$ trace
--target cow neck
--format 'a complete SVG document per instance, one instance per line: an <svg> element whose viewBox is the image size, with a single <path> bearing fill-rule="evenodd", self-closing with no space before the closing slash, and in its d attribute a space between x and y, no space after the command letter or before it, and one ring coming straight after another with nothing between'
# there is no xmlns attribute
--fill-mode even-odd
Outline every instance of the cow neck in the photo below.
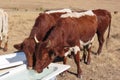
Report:
<svg viewBox="0 0 120 80"><path fill-rule="evenodd" d="M50 42L51 46L50 46L53 51L55 52L55 56L58 56L63 57L64 55L63 51L64 47L63 48L63 43L60 42L55 40L52 38L53 39L49 39L51 43Z"/></svg>
<svg viewBox="0 0 120 80"><path fill-rule="evenodd" d="M56 35L50 35L47 40L50 40L50 45L52 46L50 46L55 52L57 57L58 56L63 56L63 54L62 53L64 52L62 52L64 47L63 44L64 46L63 41L63 40L59 35L59 33L54 34Z"/></svg>
<svg viewBox="0 0 120 80"><path fill-rule="evenodd" d="M51 48L55 48L57 44L54 38L50 38L46 40L50 41L50 46Z"/></svg>
<svg viewBox="0 0 120 80"><path fill-rule="evenodd" d="M47 39L48 40L52 41L51 42L51 44L53 48L58 47L60 46L60 48L63 44L63 38L61 29L57 27L55 27Z"/></svg>

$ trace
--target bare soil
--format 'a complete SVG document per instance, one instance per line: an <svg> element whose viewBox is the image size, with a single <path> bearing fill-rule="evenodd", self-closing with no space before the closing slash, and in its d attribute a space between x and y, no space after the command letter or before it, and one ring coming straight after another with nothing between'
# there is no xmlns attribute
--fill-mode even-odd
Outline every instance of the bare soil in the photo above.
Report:
<svg viewBox="0 0 120 80"><path fill-rule="evenodd" d="M86 9L84 10L92 9L99 9L97 8L105 9L111 12L112 16L111 31L110 37L108 45L108 47L107 49L104 43L104 45L102 53L98 56L93 54L91 54L92 60L90 65L87 65L82 62L80 64L83 72L83 76L82 80L120 80L120 54L120 25L120 5L119 0L53 0L55 1L49 0L4 0L0 0L0 8L1 8L5 9L9 16L9 39L8 50L7 52L3 52L2 48L0 51L0 55L7 54L17 51L17 50L13 48L13 45L21 42L26 38L28 37L31 30L34 24L36 18L39 14L40 12L45 10L48 9L68 8L77 9ZM77 70L76 72L76 66L73 59L68 58L68 62L67 64L71 66L71 67L67 73L66 76L62 77L61 76L57 76L57 80L80 80L80 79L76 77ZM97 35L94 43L92 49L93 52L96 52L98 47L97 37ZM114 11L116 11L119 13L115 14L114 15ZM107 30L106 33L107 35ZM106 39L106 34L105 37ZM60 63L62 63L61 61ZM81 53L82 55L82 52Z"/></svg>

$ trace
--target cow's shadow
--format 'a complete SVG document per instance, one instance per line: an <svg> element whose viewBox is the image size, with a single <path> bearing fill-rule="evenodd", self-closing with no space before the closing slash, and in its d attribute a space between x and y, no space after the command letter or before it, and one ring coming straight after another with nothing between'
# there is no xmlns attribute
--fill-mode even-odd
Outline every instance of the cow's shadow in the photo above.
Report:
<svg viewBox="0 0 120 80"><path fill-rule="evenodd" d="M7 57L6 60L10 63L18 62L19 61L24 61L22 62L26 63L25 58L26 58L24 54L22 53L24 52L17 51L13 53L16 53L16 55L13 54L14 55L10 57ZM11 54L11 55L12 55L12 54Z"/></svg>
<svg viewBox="0 0 120 80"><path fill-rule="evenodd" d="M77 73L72 72L68 70L67 72L71 74L76 76L77 78Z"/></svg>
<svg viewBox="0 0 120 80"><path fill-rule="evenodd" d="M91 51L92 54L97 55L97 52L93 51Z"/></svg>

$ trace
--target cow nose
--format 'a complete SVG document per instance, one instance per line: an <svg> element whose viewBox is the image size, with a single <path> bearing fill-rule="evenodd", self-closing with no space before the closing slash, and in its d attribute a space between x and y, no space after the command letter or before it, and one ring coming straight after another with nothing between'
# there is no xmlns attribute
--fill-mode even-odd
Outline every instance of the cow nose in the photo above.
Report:
<svg viewBox="0 0 120 80"><path fill-rule="evenodd" d="M28 65L27 69L32 70L34 68L29 66Z"/></svg>
<svg viewBox="0 0 120 80"><path fill-rule="evenodd" d="M38 70L40 71L36 70L35 69L35 73L40 73L44 71L42 70Z"/></svg>

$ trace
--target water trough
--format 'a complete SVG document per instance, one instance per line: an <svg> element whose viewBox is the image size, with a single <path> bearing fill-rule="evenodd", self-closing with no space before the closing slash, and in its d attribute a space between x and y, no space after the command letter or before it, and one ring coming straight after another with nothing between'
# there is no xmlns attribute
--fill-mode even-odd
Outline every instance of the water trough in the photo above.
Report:
<svg viewBox="0 0 120 80"><path fill-rule="evenodd" d="M69 65L65 65L56 63L51 63L48 67L50 68L45 68L42 73L37 73L33 70L28 70L26 67L26 60L25 56L23 52L17 52L19 53L14 53L5 55L1 55L0 58L0 59L2 63L0 63L0 80L56 80L56 76L63 72L64 71L70 68L70 66Z"/></svg>

